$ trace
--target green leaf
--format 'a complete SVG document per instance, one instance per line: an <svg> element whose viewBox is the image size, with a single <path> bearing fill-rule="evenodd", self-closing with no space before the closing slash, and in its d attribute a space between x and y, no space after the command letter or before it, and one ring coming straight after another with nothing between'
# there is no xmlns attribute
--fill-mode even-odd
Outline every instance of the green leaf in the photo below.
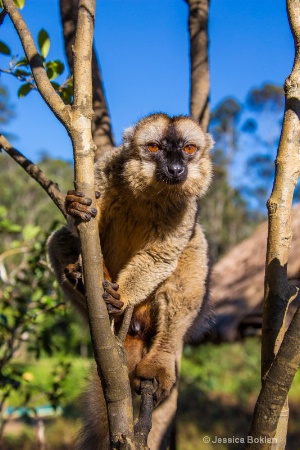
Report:
<svg viewBox="0 0 300 450"><path fill-rule="evenodd" d="M54 79L55 77L53 73L53 70L52 69L48 67L47 69L46 67L46 72L49 80Z"/></svg>
<svg viewBox="0 0 300 450"><path fill-rule="evenodd" d="M32 85L28 83L22 85L21 86L18 90L17 94L19 98L22 98L26 96L32 89Z"/></svg>
<svg viewBox="0 0 300 450"><path fill-rule="evenodd" d="M26 57L22 57L15 65L15 67L25 66L29 66L29 62Z"/></svg>
<svg viewBox="0 0 300 450"><path fill-rule="evenodd" d="M51 82L51 83L53 87L56 91L59 89L60 85L59 84L55 82Z"/></svg>
<svg viewBox="0 0 300 450"><path fill-rule="evenodd" d="M31 76L31 73L27 71L19 69L18 69L14 71L15 75L25 77Z"/></svg>
<svg viewBox="0 0 300 450"><path fill-rule="evenodd" d="M11 51L9 47L2 41L0 41L0 53L7 55L10 55L11 53Z"/></svg>
<svg viewBox="0 0 300 450"><path fill-rule="evenodd" d="M15 4L18 8L23 9L23 8L25 5L25 0L13 0Z"/></svg>
<svg viewBox="0 0 300 450"><path fill-rule="evenodd" d="M42 297L43 295L43 291L40 287L38 288L32 293L31 298L32 301L35 302L39 301Z"/></svg>
<svg viewBox="0 0 300 450"><path fill-rule="evenodd" d="M6 207L2 205L0 205L0 217L6 217L8 211Z"/></svg>
<svg viewBox="0 0 300 450"><path fill-rule="evenodd" d="M59 60L52 60L54 61L49 61L49 62L45 64L46 69L48 78L51 80L55 79L58 76L64 71L64 64Z"/></svg>
<svg viewBox="0 0 300 450"><path fill-rule="evenodd" d="M10 248L18 248L24 243L19 240L13 240L10 245Z"/></svg>
<svg viewBox="0 0 300 450"><path fill-rule="evenodd" d="M37 236L40 232L41 230L39 226L35 226L31 225L27 224L29 225L25 225L23 229L23 236L25 241L28 241L32 239Z"/></svg>
<svg viewBox="0 0 300 450"><path fill-rule="evenodd" d="M18 224L9 223L6 229L6 231L10 232L11 233L19 233L21 230L21 226L17 225Z"/></svg>
<svg viewBox="0 0 300 450"><path fill-rule="evenodd" d="M41 55L45 58L46 58L49 52L50 46L50 39L49 35L46 30L42 29L41 29L38 35L38 43L40 50Z"/></svg>
<svg viewBox="0 0 300 450"><path fill-rule="evenodd" d="M71 79L68 82L67 86L65 86L59 93L61 97L66 104L70 104L72 102L73 98L73 78L69 78Z"/></svg>

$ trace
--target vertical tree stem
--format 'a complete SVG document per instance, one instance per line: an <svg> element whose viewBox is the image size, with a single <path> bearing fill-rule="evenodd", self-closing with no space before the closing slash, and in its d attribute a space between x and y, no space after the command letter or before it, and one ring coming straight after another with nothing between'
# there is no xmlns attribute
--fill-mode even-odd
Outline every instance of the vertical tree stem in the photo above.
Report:
<svg viewBox="0 0 300 450"><path fill-rule="evenodd" d="M202 126L205 131L206 131L208 127L210 111L209 110L209 94L210 88L208 54L208 45L209 41L208 36L208 24L209 0L186 0L189 7L189 23L190 45L191 75L190 80L191 85L190 90L190 113Z"/></svg>
<svg viewBox="0 0 300 450"><path fill-rule="evenodd" d="M119 350L115 337L111 332L106 306L101 297L103 276L103 262L100 247L98 224L97 220L92 220L88 223L81 223L78 228L81 243L88 312L93 347L99 375L103 384L105 398L107 402L112 448L118 447L121 442L124 449L133 449L133 418L131 394L126 365ZM95 0L80 0L79 4L76 36L73 50L74 68L74 88L73 125L70 133L74 148L75 166L75 185L76 189L84 192L88 196L95 200L94 183L94 152L96 148L92 138L91 130L92 110L92 77L91 68L94 21Z"/></svg>
<svg viewBox="0 0 300 450"><path fill-rule="evenodd" d="M290 24L295 43L295 57L293 69L285 84L286 104L281 136L276 161L276 173L272 193L268 202L268 216L269 220L265 278L265 289L263 313L262 358L262 375L263 383L262 392L266 387L268 383L264 382L273 364L277 363L275 358L283 339L285 328L285 318L288 305L297 295L297 289L293 286L289 285L287 277L287 265L292 236L291 225L291 212L293 195L300 171L300 154L299 150L300 132L299 122L300 112L300 55L299 51L300 39L300 5L298 0L287 0L287 7ZM288 409L287 398L281 399L284 394L286 398L287 389L281 392L274 390L272 398L268 397L269 413L262 413L265 409L263 392L260 393L249 436L258 437L263 434L270 437L275 436L277 444L266 444L259 447L250 445L246 448L274 449L281 449L285 447L288 416ZM281 412L276 408L276 404L283 405ZM289 370L281 365L279 370ZM277 377L280 378L281 373L277 371ZM274 410L279 414L274 417Z"/></svg>

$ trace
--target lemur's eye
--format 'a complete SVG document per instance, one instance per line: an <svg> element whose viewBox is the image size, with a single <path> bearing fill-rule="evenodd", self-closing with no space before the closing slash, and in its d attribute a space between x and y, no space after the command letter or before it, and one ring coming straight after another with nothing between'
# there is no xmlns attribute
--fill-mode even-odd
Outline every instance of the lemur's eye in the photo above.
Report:
<svg viewBox="0 0 300 450"><path fill-rule="evenodd" d="M195 145L191 144L190 145L186 145L183 150L188 154L192 155L193 154L196 152L197 148Z"/></svg>
<svg viewBox="0 0 300 450"><path fill-rule="evenodd" d="M154 143L151 143L147 144L147 147L148 151L153 152L153 153L158 151L160 148L158 144Z"/></svg>

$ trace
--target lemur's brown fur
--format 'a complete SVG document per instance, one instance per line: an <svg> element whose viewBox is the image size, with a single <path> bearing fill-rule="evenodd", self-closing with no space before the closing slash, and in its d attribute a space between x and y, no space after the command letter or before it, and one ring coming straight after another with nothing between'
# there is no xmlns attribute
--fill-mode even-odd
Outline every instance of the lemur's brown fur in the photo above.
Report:
<svg viewBox="0 0 300 450"><path fill-rule="evenodd" d="M157 404L169 394L176 381L176 352L182 348L184 337L200 310L205 292L205 282L207 274L207 244L200 226L196 221L198 200L208 188L211 178L211 165L209 154L213 141L194 120L184 116L170 117L164 114L154 114L143 119L125 132L123 144L102 157L95 165L95 188L102 194L97 201L97 209L101 211L99 226L100 237L105 264L111 277L119 286L120 299L113 292L117 292L117 286L110 287L104 296L108 305L108 311L120 318L127 305L134 305L134 312L125 345L132 384L137 389L140 379L155 379L157 384L155 396ZM52 235L49 240L49 255L52 266L65 294L82 312L86 314L81 271L80 244L71 219L69 224ZM98 406L103 396L99 379L94 375L86 400L84 424L78 449L104 450L108 445L106 412ZM69 213L80 216L85 221L97 214L78 193L72 192L66 200Z"/></svg>

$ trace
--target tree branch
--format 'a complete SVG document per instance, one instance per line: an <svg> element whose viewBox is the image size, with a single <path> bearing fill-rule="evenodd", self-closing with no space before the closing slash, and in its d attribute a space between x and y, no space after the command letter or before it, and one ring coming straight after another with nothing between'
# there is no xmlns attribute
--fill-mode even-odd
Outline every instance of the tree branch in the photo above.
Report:
<svg viewBox="0 0 300 450"><path fill-rule="evenodd" d="M300 342L299 338L300 322L300 308L299 306L284 337L280 348L263 382L262 388L257 402L255 408L250 435L254 438L264 437L267 442L263 443L258 439L258 443L253 443L245 448L255 450L269 450L273 448L272 443L276 443L276 448L280 449L285 448L278 441L278 437L274 438L277 428L278 420L285 402L294 377L300 365Z"/></svg>
<svg viewBox="0 0 300 450"><path fill-rule="evenodd" d="M210 113L209 108L209 92L210 88L208 54L208 24L209 0L185 0L189 7L189 24L190 46L191 74L190 103L190 113L202 126L205 131L208 127Z"/></svg>
<svg viewBox="0 0 300 450"><path fill-rule="evenodd" d="M111 442L111 448L118 448L121 444L125 450L133 448L133 417L131 393L127 368L122 350L111 332L108 314L105 302L102 300L103 260L100 248L98 221L92 220L88 223L81 223L78 228L81 244L88 314L95 359L97 364L97 369L103 385L108 414ZM91 130L92 108L92 80L91 67L95 4L95 0L79 0L77 29L73 50L74 72L74 104L72 110L72 126L69 131L73 143L75 162L75 183L76 189L85 192L90 198L95 199L94 182L94 155L95 145L92 139Z"/></svg>
<svg viewBox="0 0 300 450"><path fill-rule="evenodd" d="M92 121L92 134L94 142L97 146L96 155L95 153L96 159L107 150L115 146L115 144L111 127L111 122L107 104L104 92L99 63L96 54L95 50L93 47L92 60L92 74L93 96L93 107L94 113ZM71 73L73 72L73 60L72 47L74 43L77 20L77 10L78 0L60 0L60 9L63 28L65 46L65 50Z"/></svg>
<svg viewBox="0 0 300 450"><path fill-rule="evenodd" d="M272 193L268 202L268 212L269 224L267 248L264 305L263 310L262 359L262 380L268 379L268 383L263 381L262 390L257 404L250 435L256 438L267 433L273 436L276 430L277 448L285 448L288 413L287 397L286 396L288 389L278 390L278 396L273 389L274 396L268 398L268 407L274 411L274 417L264 417L260 415L262 398L265 398L265 391L273 378L268 376L269 371L273 373L273 365L278 366L277 373L278 380L282 377L282 371L288 370L287 378L291 382L294 374L290 373L296 367L281 366L275 358L279 348L281 355L288 350L285 344L280 347L284 335L286 311L289 303L297 294L297 289L288 283L287 272L288 258L292 235L291 226L291 212L293 195L300 171L300 158L299 149L300 131L299 127L300 107L300 7L298 0L287 0L288 15L295 42L295 57L293 69L285 84L286 105L281 136L277 156L275 178ZM259 448L272 448L268 445ZM248 449L257 448L250 445ZM299 319L295 318L296 325ZM281 405L280 409L275 405ZM277 426L274 430L274 422Z"/></svg>
<svg viewBox="0 0 300 450"><path fill-rule="evenodd" d="M153 399L153 382L149 380L141 381L141 394L140 409L139 418L134 428L136 446L136 450L149 450L147 443L148 436L152 426Z"/></svg>
<svg viewBox="0 0 300 450"><path fill-rule="evenodd" d="M47 193L59 209L65 218L67 217L64 204L65 202L65 196L59 189L58 185L48 178L42 171L38 166L33 163L28 159L20 152L11 145L3 135L0 135L0 148L4 149L10 157L16 161L31 177L37 181L40 185Z"/></svg>
<svg viewBox="0 0 300 450"><path fill-rule="evenodd" d="M71 110L69 106L65 105L63 101L56 92L49 80L41 58L34 43L32 36L19 11L12 0L3 0L3 5L13 24L19 36L25 53L28 60L38 89L41 95L50 108L58 119L65 125L70 122L70 114Z"/></svg>
<svg viewBox="0 0 300 450"><path fill-rule="evenodd" d="M123 344L125 341L126 335L127 335L131 320L134 308L131 306L126 309L118 335L118 337Z"/></svg>

